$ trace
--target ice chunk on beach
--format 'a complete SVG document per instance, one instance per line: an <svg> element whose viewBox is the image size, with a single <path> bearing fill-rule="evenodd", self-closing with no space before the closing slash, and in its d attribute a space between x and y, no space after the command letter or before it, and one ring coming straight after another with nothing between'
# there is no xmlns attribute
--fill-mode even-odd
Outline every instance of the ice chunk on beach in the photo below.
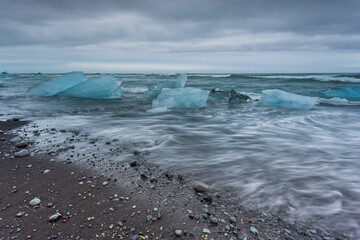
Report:
<svg viewBox="0 0 360 240"><path fill-rule="evenodd" d="M280 107L284 108L297 109L311 109L317 102L318 98L299 95L275 89L276 90L264 90L259 101L259 104L265 106Z"/></svg>
<svg viewBox="0 0 360 240"><path fill-rule="evenodd" d="M325 96L330 97L337 97L351 99L360 99L360 86L349 86L351 87L346 87L333 89L329 90L324 93Z"/></svg>
<svg viewBox="0 0 360 240"><path fill-rule="evenodd" d="M157 85L156 90L158 93L159 95L162 90L162 89L167 88L184 88L187 80L187 76L186 74L182 74L174 81L165 81L161 82Z"/></svg>
<svg viewBox="0 0 360 240"><path fill-rule="evenodd" d="M164 88L161 92L156 99L154 99L152 104L153 108L158 108L162 107L171 108L199 108L204 107L208 98L209 92L204 90L193 88L178 88L172 89L168 88Z"/></svg>
<svg viewBox="0 0 360 240"><path fill-rule="evenodd" d="M93 99L112 99L121 97L122 91L120 86L121 82L119 82L114 76L108 75L106 76L102 76L98 78L94 79L90 79L70 88L65 90L57 95L59 96L66 97L88 98Z"/></svg>
<svg viewBox="0 0 360 240"><path fill-rule="evenodd" d="M84 81L86 80L86 79L85 75L81 72L71 72L59 77L54 78L50 80L43 82L37 85L30 88L27 93L30 96L53 96Z"/></svg>

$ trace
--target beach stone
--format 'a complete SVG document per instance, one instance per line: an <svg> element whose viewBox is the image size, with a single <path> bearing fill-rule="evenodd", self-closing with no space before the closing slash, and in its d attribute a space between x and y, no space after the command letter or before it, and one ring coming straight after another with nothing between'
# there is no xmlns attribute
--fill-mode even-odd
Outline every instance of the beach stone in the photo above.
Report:
<svg viewBox="0 0 360 240"><path fill-rule="evenodd" d="M45 169L43 173L46 174L50 172L49 168L48 170L47 168L46 171Z"/></svg>
<svg viewBox="0 0 360 240"><path fill-rule="evenodd" d="M182 230L175 230L175 234L177 237L181 237L182 235Z"/></svg>
<svg viewBox="0 0 360 240"><path fill-rule="evenodd" d="M229 219L231 223L236 223L237 221L234 217L230 217Z"/></svg>
<svg viewBox="0 0 360 240"><path fill-rule="evenodd" d="M12 142L18 143L16 142L21 142L21 139L19 137L15 137L10 140Z"/></svg>
<svg viewBox="0 0 360 240"><path fill-rule="evenodd" d="M258 235L258 232L256 228L252 226L251 228L250 226L250 232L254 234L254 235Z"/></svg>
<svg viewBox="0 0 360 240"><path fill-rule="evenodd" d="M60 213L57 213L49 217L49 220L50 222L55 221L59 219L61 215Z"/></svg>
<svg viewBox="0 0 360 240"><path fill-rule="evenodd" d="M24 149L20 151L15 153L14 156L17 157L23 157L29 155L29 151L25 149Z"/></svg>
<svg viewBox="0 0 360 240"><path fill-rule="evenodd" d="M37 198L32 199L29 203L31 206L35 206L40 204L41 202L41 200L40 199L36 197Z"/></svg>
<svg viewBox="0 0 360 240"><path fill-rule="evenodd" d="M26 213L24 212L20 212L16 214L16 217L20 218L22 216Z"/></svg>
<svg viewBox="0 0 360 240"><path fill-rule="evenodd" d="M47 206L48 207L50 208L53 207L53 203L48 203Z"/></svg>
<svg viewBox="0 0 360 240"><path fill-rule="evenodd" d="M194 185L194 190L201 193L202 192L208 192L210 191L210 187L207 185L203 183L199 183L201 182L197 183Z"/></svg>
<svg viewBox="0 0 360 240"><path fill-rule="evenodd" d="M203 200L207 202L212 203L213 199L213 198L211 194L204 194L202 197Z"/></svg>
<svg viewBox="0 0 360 240"><path fill-rule="evenodd" d="M130 164L131 167L136 167L137 166L137 162L136 161L132 161Z"/></svg>
<svg viewBox="0 0 360 240"><path fill-rule="evenodd" d="M203 233L210 234L211 234L211 231L209 229L205 228L203 229Z"/></svg>
<svg viewBox="0 0 360 240"><path fill-rule="evenodd" d="M218 219L214 217L211 217L210 220L211 223L214 224L218 224Z"/></svg>
<svg viewBox="0 0 360 240"><path fill-rule="evenodd" d="M27 143L24 141L22 141L18 143L17 142L16 147L21 148L23 148L27 146Z"/></svg>

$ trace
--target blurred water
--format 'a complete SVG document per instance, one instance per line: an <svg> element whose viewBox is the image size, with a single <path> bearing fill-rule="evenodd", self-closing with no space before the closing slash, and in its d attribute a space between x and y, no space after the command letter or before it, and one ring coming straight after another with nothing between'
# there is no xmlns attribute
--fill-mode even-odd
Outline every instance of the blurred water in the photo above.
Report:
<svg viewBox="0 0 360 240"><path fill-rule="evenodd" d="M147 150L151 152L150 161L167 166L173 166L177 169L209 183L221 189L230 189L239 199L239 203L252 207L288 212L289 217L298 220L315 220L320 224L342 231L358 232L360 224L360 102L352 101L343 105L318 104L311 110L294 110L259 106L256 101L240 104L230 104L224 100L209 98L206 108L189 110L177 110L160 113L150 113L146 111L151 108L151 100L141 97L142 93L164 79L176 79L173 75L143 74L114 74L122 82L123 98L116 100L98 100L55 98L35 98L26 96L27 89L35 84L55 76L47 75L20 74L0 77L0 119L4 120L16 115L31 120L42 126L47 125L64 128L77 128L95 138L103 139L116 138L125 143L135 143L140 150ZM308 96L322 96L322 92L333 88L360 85L360 76L355 74L349 75L340 74L278 75L189 74L187 86L210 90L214 88L225 90L235 89L256 99L260 97L262 89L277 89ZM91 78L97 75L87 75Z"/></svg>

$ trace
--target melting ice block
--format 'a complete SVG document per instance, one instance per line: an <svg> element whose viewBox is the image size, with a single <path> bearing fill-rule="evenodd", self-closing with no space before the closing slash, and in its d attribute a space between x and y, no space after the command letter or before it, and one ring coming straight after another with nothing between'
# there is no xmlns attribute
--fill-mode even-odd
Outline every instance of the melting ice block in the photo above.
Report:
<svg viewBox="0 0 360 240"><path fill-rule="evenodd" d="M170 108L199 108L204 107L208 98L209 92L204 90L193 88L178 88L174 89L164 88L161 92L156 99L154 99L152 104L153 108L159 108L163 107Z"/></svg>
<svg viewBox="0 0 360 240"><path fill-rule="evenodd" d="M337 97L351 99L360 99L360 86L350 86L352 87L347 87L332 89L325 92L325 96L330 97Z"/></svg>
<svg viewBox="0 0 360 240"><path fill-rule="evenodd" d="M286 108L295 109L311 109L317 102L318 98L299 95L291 93L286 92L281 90L264 90L259 101L259 104L265 106L269 106Z"/></svg>
<svg viewBox="0 0 360 240"><path fill-rule="evenodd" d="M58 96L67 97L89 98L94 99L107 99L120 98L122 93L121 87L120 86L121 82L120 82L113 76L102 76L95 79L90 79L63 91L58 94Z"/></svg>
<svg viewBox="0 0 360 240"><path fill-rule="evenodd" d="M54 78L50 80L43 82L37 85L32 87L28 90L27 94L31 96L53 96L59 93L80 83L86 80L86 79L85 75L81 72L71 72L59 77Z"/></svg>
<svg viewBox="0 0 360 240"><path fill-rule="evenodd" d="M159 83L156 88L157 93L160 94L161 90L165 88L184 88L187 80L187 76L186 74L182 74L174 81L164 81Z"/></svg>

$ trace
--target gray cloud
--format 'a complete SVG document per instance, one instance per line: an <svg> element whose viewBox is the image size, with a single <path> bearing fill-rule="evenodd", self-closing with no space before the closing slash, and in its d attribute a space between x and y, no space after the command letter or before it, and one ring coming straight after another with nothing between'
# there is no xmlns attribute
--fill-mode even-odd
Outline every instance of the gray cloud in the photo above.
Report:
<svg viewBox="0 0 360 240"><path fill-rule="evenodd" d="M104 55L109 56L107 61L114 61L118 59L115 55L126 57L156 54L160 59L166 55L163 61L179 53L211 53L275 51L360 51L360 27L360 1L356 0L341 1L333 0L300 0L296 1L282 0L250 0L246 1L234 0L221 1L215 0L201 0L197 1L183 0L168 1L164 0L141 1L133 0L75 0L1 0L0 5L0 54L10 58L20 54L23 49L39 49L36 58L51 59L45 54L51 49L59 49L73 60L84 61L84 56L98 57Z"/></svg>

